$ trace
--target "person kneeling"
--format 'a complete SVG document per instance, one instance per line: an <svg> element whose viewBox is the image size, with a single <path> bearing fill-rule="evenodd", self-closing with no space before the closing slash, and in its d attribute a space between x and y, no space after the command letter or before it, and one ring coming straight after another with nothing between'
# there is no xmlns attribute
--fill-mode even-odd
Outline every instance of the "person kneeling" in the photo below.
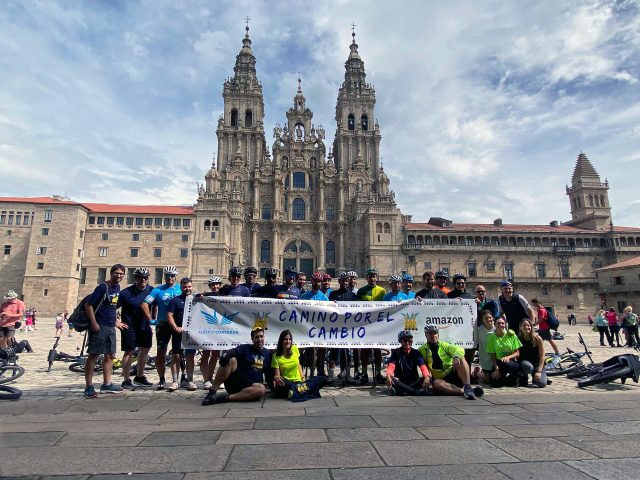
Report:
<svg viewBox="0 0 640 480"><path fill-rule="evenodd" d="M284 330L280 335L278 340L276 352L272 357L271 364L274 370L274 376L275 396L278 398L286 398L293 402L300 402L315 398L320 398L320 389L326 385L328 377L322 376L311 377L305 380L303 376L302 367L300 363L300 353L297 346L293 344L292 334L290 330Z"/></svg>
<svg viewBox="0 0 640 480"><path fill-rule="evenodd" d="M517 361L520 355L519 349L523 346L513 330L507 329L506 321L504 317L499 317L495 322L495 330L494 334L490 335L487 340L487 352L491 355L493 370L491 377L491 386L498 388L503 386L514 387L519 386L519 378L522 371L521 366Z"/></svg>
<svg viewBox="0 0 640 480"><path fill-rule="evenodd" d="M271 385L271 376L269 367L271 363L271 352L264 347L264 329L255 326L251 331L252 344L244 344L226 351L219 360L219 366L208 393L201 403L204 406L231 401L255 401L260 399L267 393L264 383L265 379L267 384ZM217 391L224 382L226 392L218 394Z"/></svg>
<svg viewBox="0 0 640 480"><path fill-rule="evenodd" d="M456 346L443 341L439 341L439 326L428 324L425 328L426 343L419 347L419 351L427 363L429 370L433 377L433 388L436 393L447 395L464 395L465 399L473 400L483 395L484 391L479 385L474 388L470 387L470 371L469 366L465 360L465 350L461 347Z"/></svg>
<svg viewBox="0 0 640 480"><path fill-rule="evenodd" d="M392 350L388 365L386 380L390 395L427 395L431 383L431 377L425 364L424 359L417 349L412 348L413 340L413 335L411 331L407 330L403 330L398 335L398 340L402 347ZM422 374L422 379L417 375L418 368Z"/></svg>

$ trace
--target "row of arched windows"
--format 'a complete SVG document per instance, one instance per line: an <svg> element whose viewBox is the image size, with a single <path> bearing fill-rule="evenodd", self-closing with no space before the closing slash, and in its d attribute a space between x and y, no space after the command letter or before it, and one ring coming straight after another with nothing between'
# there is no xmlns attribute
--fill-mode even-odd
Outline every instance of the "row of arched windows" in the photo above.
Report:
<svg viewBox="0 0 640 480"><path fill-rule="evenodd" d="M589 207L606 207L605 196L601 194L599 195L595 195L589 194L586 198ZM581 197L573 197L573 205L574 209L582 208L582 204Z"/></svg>
<svg viewBox="0 0 640 480"><path fill-rule="evenodd" d="M368 117L366 114L362 114L360 120L360 126L363 131L367 131L368 129ZM354 114L349 114L348 117L348 130L352 130L351 131L355 130L355 118Z"/></svg>
<svg viewBox="0 0 640 480"><path fill-rule="evenodd" d="M252 112L249 108L245 112L244 126L247 127L251 127L253 122L252 121ZM231 112L231 126L234 127L238 127L238 118L239 114L237 109L232 109Z"/></svg>
<svg viewBox="0 0 640 480"><path fill-rule="evenodd" d="M574 248L605 248L611 246L611 241L605 238L587 238L523 237L501 236L462 236L440 235L416 235L412 234L407 236L407 243L410 245L452 245L475 246L501 246L524 247L554 247L556 246ZM640 237L621 237L614 240L616 246L636 246L640 245Z"/></svg>
<svg viewBox="0 0 640 480"><path fill-rule="evenodd" d="M379 223L376 223L376 233L378 234L383 233L387 234L391 233L391 229L390 224L386 221L383 225L381 222L377 222Z"/></svg>
<svg viewBox="0 0 640 480"><path fill-rule="evenodd" d="M285 246L284 252L290 254L312 254L313 250L309 244L305 242L300 242L300 247L297 246L295 242L291 242ZM331 265L336 264L336 256L335 241L330 240L325 243L325 263ZM265 239L261 241L260 256L260 264L271 263L271 242Z"/></svg>
<svg viewBox="0 0 640 480"><path fill-rule="evenodd" d="M293 203L292 216L292 220L305 220L305 212L306 206L304 200L300 198L296 198ZM272 213L271 204L265 202L262 206L261 215L261 220L272 220ZM329 221L335 221L335 211L334 206L330 205L326 207L326 219Z"/></svg>

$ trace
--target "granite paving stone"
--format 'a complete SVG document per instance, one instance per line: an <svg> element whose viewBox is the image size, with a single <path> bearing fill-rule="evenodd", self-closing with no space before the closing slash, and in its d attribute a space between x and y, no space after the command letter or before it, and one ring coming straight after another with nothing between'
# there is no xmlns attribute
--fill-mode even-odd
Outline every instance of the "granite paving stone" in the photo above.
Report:
<svg viewBox="0 0 640 480"><path fill-rule="evenodd" d="M445 396L431 395L433 396L413 397L406 397L416 404L422 406L427 406L436 409L440 406L447 407L470 406L471 401L465 399L461 396ZM473 401L473 406L490 406L494 404L488 400L486 395Z"/></svg>
<svg viewBox="0 0 640 480"><path fill-rule="evenodd" d="M394 466L453 464L474 464L508 462L517 462L516 458L500 450L493 447L486 440L478 439L458 439L456 440L437 440L378 442L372 442L388 466Z"/></svg>
<svg viewBox="0 0 640 480"><path fill-rule="evenodd" d="M426 408L423 406L413 406L409 407L403 406L380 406L364 405L362 406L350 406L330 409L324 408L306 408L307 416L318 416L333 415L337 414L342 415L433 415L456 414L462 413L457 407L446 407Z"/></svg>
<svg viewBox="0 0 640 480"><path fill-rule="evenodd" d="M19 416L13 416L4 418L2 424L40 422L46 421L61 422L77 422L91 420L91 421L116 419L121 420L157 419L165 413L165 410L124 411L117 411L113 412L105 408L99 411L93 412L79 411L81 412L66 412L52 415L43 413L37 414L26 413Z"/></svg>
<svg viewBox="0 0 640 480"><path fill-rule="evenodd" d="M186 409L182 410L177 408L168 409L159 419L183 419L206 418L220 418L225 417L230 410L216 405L209 408L191 409ZM249 410L250 413L255 410Z"/></svg>
<svg viewBox="0 0 640 480"><path fill-rule="evenodd" d="M636 421L618 422L612 422L600 423L598 422L586 424L591 428L607 434L640 434L640 420Z"/></svg>
<svg viewBox="0 0 640 480"><path fill-rule="evenodd" d="M416 403L414 403L410 397L383 395L372 395L364 397L335 397L335 403L340 407L348 407L352 406L363 407L367 406L378 407L416 407ZM308 407L316 407L318 406L309 404Z"/></svg>
<svg viewBox="0 0 640 480"><path fill-rule="evenodd" d="M520 480L524 479L531 480L546 480L554 478L565 480L592 480L591 477L559 461L553 462L546 462L537 461L533 462L527 462L512 464L498 464L494 465L496 469L515 480Z"/></svg>
<svg viewBox="0 0 640 480"><path fill-rule="evenodd" d="M40 447L36 449L25 449L7 448L3 450L4 459L2 467L2 475L18 475L28 472L38 475L92 473L157 473L203 471L221 471L227 459L232 447L226 445L196 446L186 449L178 449L174 447L129 447L124 456L121 448L108 447L104 448L78 447L74 450L74 455L63 455L59 447ZM155 461L140 461L152 457ZM201 461L206 458L206 462Z"/></svg>
<svg viewBox="0 0 640 480"><path fill-rule="evenodd" d="M577 415L588 419L594 422L614 422L635 421L639 419L638 408L632 409L601 410L593 411L578 412Z"/></svg>
<svg viewBox="0 0 640 480"><path fill-rule="evenodd" d="M268 408L262 408L258 409L229 409L225 416L228 418L256 418L271 417L296 416L300 417L306 415L305 409L278 410L280 409L275 410ZM328 407L319 407L323 409ZM197 414L197 411L193 412Z"/></svg>
<svg viewBox="0 0 640 480"><path fill-rule="evenodd" d="M512 414L504 413L490 413L488 414L466 415L448 415L447 417L454 421L458 424L467 426L472 425L492 425L496 426L503 425L521 425L531 423L526 419L520 418Z"/></svg>
<svg viewBox="0 0 640 480"><path fill-rule="evenodd" d="M436 479L441 480L459 480L463 479L484 480L508 480L508 478L491 465L480 464L472 465L434 465L406 467L356 468L358 469L332 469L331 471L333 480L387 480L391 479L414 480Z"/></svg>
<svg viewBox="0 0 640 480"><path fill-rule="evenodd" d="M255 419L254 429L276 429L303 428L307 429L322 428L346 428L369 427L375 427L376 425L370 416L345 416L335 415L337 416L313 417L279 417L259 418Z"/></svg>
<svg viewBox="0 0 640 480"><path fill-rule="evenodd" d="M530 413L521 406L513 405L475 405L475 402L468 401L467 404L459 404L456 408L462 412L460 413L471 414L481 414L479 415L498 413L508 413L512 414L523 413ZM448 414L457 413L459 412L444 412Z"/></svg>
<svg viewBox="0 0 640 480"><path fill-rule="evenodd" d="M109 397L103 396L93 400L88 401L84 399L80 398L69 405L65 412L71 413L86 412L101 412L106 408L110 411L121 411L119 410L132 411L147 410L146 406L151 402L151 398L132 398L116 395ZM95 390L99 390L98 386Z"/></svg>
<svg viewBox="0 0 640 480"><path fill-rule="evenodd" d="M131 432L106 433L90 432L72 432L64 436L56 445L65 448L80 445L84 447L88 447L92 446L96 447L109 446L115 447L120 446L124 447L136 445L147 436L147 433Z"/></svg>
<svg viewBox="0 0 640 480"><path fill-rule="evenodd" d="M89 480L180 480L184 477L184 473L163 473L143 474L137 473L135 474L100 474L91 476Z"/></svg>
<svg viewBox="0 0 640 480"><path fill-rule="evenodd" d="M580 403L569 403L552 402L548 403L534 403L518 405L522 408L532 412L553 414L556 412L575 412L595 410L593 407Z"/></svg>
<svg viewBox="0 0 640 480"><path fill-rule="evenodd" d="M589 453L577 448L572 447L561 442L553 438L526 438L522 437L517 441L502 439L493 439L487 440L492 444L519 459L523 461L537 461L541 459L550 460L589 459L596 458Z"/></svg>
<svg viewBox="0 0 640 480"><path fill-rule="evenodd" d="M343 429L328 429L326 433L330 442L364 441L385 440L389 441L394 440L408 440L417 439L422 440L425 438L415 430L411 428L402 427L404 428L365 428Z"/></svg>
<svg viewBox="0 0 640 480"><path fill-rule="evenodd" d="M0 448L11 447L29 447L52 446L65 435L66 432L62 431L49 431L51 432L24 433L20 432L16 433L0 433Z"/></svg>
<svg viewBox="0 0 640 480"><path fill-rule="evenodd" d="M328 440L324 430L320 429L289 429L267 430L255 430L223 431L217 441L217 444L259 444L257 445L284 443L310 443L327 442ZM355 437L351 440L359 440L359 438Z"/></svg>
<svg viewBox="0 0 640 480"><path fill-rule="evenodd" d="M145 437L139 444L139 446L177 446L200 445L214 445L222 432L219 431L205 430L200 431L167 431L153 432Z"/></svg>
<svg viewBox="0 0 640 480"><path fill-rule="evenodd" d="M570 437L562 438L561 441L601 458L631 458L640 456L640 435L609 435L605 437Z"/></svg>
<svg viewBox="0 0 640 480"><path fill-rule="evenodd" d="M530 423L539 425L550 424L556 425L563 424L578 424L588 422L584 419L585 418L572 413L559 411L558 412L538 413L529 412L524 414L515 414L515 416Z"/></svg>
<svg viewBox="0 0 640 480"><path fill-rule="evenodd" d="M286 470L277 469L273 471L243 471L212 473L190 473L186 474L183 480L298 480L302 479L307 480L330 480L329 470L325 469Z"/></svg>
<svg viewBox="0 0 640 480"><path fill-rule="evenodd" d="M581 402L581 404L596 410L607 410L630 409L636 409L640 407L640 396L634 400L617 400L618 396L616 394L616 401L614 402L609 401L605 398L601 401L597 402L593 401L589 401Z"/></svg>
<svg viewBox="0 0 640 480"><path fill-rule="evenodd" d="M588 426L575 424L560 424L556 425L528 425L524 426L520 425L503 425L496 427L516 437L529 437L533 438L544 437L560 437L580 435L599 435L599 432L590 428L593 424L588 424Z"/></svg>
<svg viewBox="0 0 640 480"><path fill-rule="evenodd" d="M313 468L324 468L329 464L333 468L346 467L383 466L384 464L370 443L366 442L345 442L341 443L328 443L319 448L317 444L310 443L296 444L254 445L235 446L224 469L228 471L245 470L279 470Z"/></svg>
<svg viewBox="0 0 640 480"><path fill-rule="evenodd" d="M46 476L38 477L39 480L85 480L90 479L90 475L57 475L55 476Z"/></svg>
<svg viewBox="0 0 640 480"><path fill-rule="evenodd" d="M420 427L416 429L428 439L434 440L439 439L472 439L476 438L480 439L491 438L511 438L513 436L493 426L451 426L449 427Z"/></svg>
<svg viewBox="0 0 640 480"><path fill-rule="evenodd" d="M458 425L454 420L444 415L374 415L373 420L381 427L410 427L437 426L454 426Z"/></svg>
<svg viewBox="0 0 640 480"><path fill-rule="evenodd" d="M622 480L637 479L640 471L640 458L622 458L614 460L608 459L576 461L571 461L565 462L570 466L585 473L595 479L600 480Z"/></svg>

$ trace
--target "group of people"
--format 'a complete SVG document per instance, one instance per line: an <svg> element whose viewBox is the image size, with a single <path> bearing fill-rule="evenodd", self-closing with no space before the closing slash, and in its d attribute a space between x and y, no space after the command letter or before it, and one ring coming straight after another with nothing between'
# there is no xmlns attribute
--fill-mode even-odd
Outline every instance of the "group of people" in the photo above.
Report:
<svg viewBox="0 0 640 480"><path fill-rule="evenodd" d="M155 363L158 375L157 388L175 392L180 386L192 391L198 388L194 379L196 350L182 349L181 341L187 296L194 295L195 302L205 296L230 296L327 301L400 301L410 299L466 298L474 300L477 306L477 348L467 350L440 340L437 325L425 326L426 342L418 349L413 348L413 334L405 329L398 334L399 348L392 351L384 377L381 350L373 350L373 371L377 381L387 385L390 394L400 395L437 393L475 398L483 394L481 385L510 386L533 384L543 388L547 383L543 340L548 340L557 354L557 347L551 338L545 308L534 299L532 307L524 297L515 293L510 282L502 282L502 294L496 300L488 298L485 286L477 285L473 295L467 291L465 275L453 275L453 288L447 287L447 272L425 272L423 278L424 288L414 293L412 275L392 275L389 280L390 292L378 284L378 272L372 268L366 271L366 284L358 289L356 272L342 272L338 277L338 289L331 289L331 276L320 272L311 275L309 288L305 273L285 270L283 284L277 282L278 272L271 267L264 271L264 285L257 284L257 268L230 267L226 283L216 275L208 279L209 292L194 293L191 278L185 277L178 281L178 269L172 265L163 268L164 284L154 288L149 285L149 271L143 267L134 269L134 283L121 290L119 285L125 274L125 267L117 263L110 269L110 278L99 286L87 297L84 308L89 321L84 396L96 398L98 393L93 385L94 366L99 355L104 355L103 381L100 393L117 393L135 386L150 387L154 385L146 378L144 369L153 341L155 327L157 354ZM204 347L199 368L207 394L203 405L260 398L269 388L275 395L295 400L313 398L330 379L325 370L326 363L330 371L339 362L342 375L346 375L346 365L353 363L355 380L366 386L369 380L367 370L372 350L335 350L315 349L317 376L305 379L302 368L306 353L298 349L289 330L281 333L275 353L264 348L264 330L256 327L251 333L251 342L223 352ZM116 329L121 329L121 348L123 352L123 380L121 385L112 384L111 366L116 353ZM164 364L168 349L172 355L168 375ZM130 368L137 354L137 370L131 379ZM480 366L471 369L477 349ZM184 379L179 373L182 362L185 366ZM225 392L217 392L224 383Z"/></svg>
<svg viewBox="0 0 640 480"><path fill-rule="evenodd" d="M600 335L600 345L605 346L604 340L606 336L607 344L611 347L622 347L620 340L620 331L622 330L625 337L625 346L631 347L640 346L640 341L638 323L638 315L634 313L631 305L624 308L623 314L619 317L613 306L606 311L601 309L596 315L595 320L595 326Z"/></svg>

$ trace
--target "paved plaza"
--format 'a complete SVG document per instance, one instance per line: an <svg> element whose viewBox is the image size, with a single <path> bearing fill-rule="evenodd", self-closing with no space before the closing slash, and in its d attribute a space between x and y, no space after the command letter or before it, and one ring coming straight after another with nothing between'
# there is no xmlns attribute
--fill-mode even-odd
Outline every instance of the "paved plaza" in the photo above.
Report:
<svg viewBox="0 0 640 480"><path fill-rule="evenodd" d="M45 319L35 334L19 336L30 340L36 353L20 355L20 362L28 371L15 385L25 391L20 401L0 403L0 444L3 454L0 471L3 478L128 479L287 479L291 478L324 479L448 478L498 479L553 478L566 479L623 479L640 477L640 386L630 383L577 389L575 381L556 377L548 389L522 388L487 389L485 396L475 401L446 397L387 397L383 388L325 388L322 399L296 404L270 398L258 403L199 406L205 392L138 390L91 400L82 399L83 378L67 369L66 363L55 363L52 373L46 373L46 355L53 341L53 322ZM567 335L559 347L579 349L576 332L582 332L597 361L630 349L599 347L596 335L585 326L560 328ZM59 350L75 354L83 339L77 334L70 339L65 332Z"/></svg>

